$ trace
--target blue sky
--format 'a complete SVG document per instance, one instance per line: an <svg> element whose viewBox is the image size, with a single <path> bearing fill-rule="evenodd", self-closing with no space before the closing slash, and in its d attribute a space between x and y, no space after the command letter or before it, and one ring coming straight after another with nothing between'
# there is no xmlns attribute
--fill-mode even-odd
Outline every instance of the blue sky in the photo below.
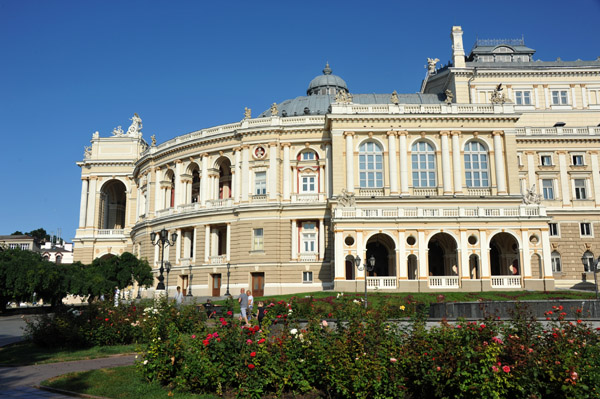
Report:
<svg viewBox="0 0 600 399"><path fill-rule="evenodd" d="M71 241L77 228L81 187L79 161L95 130L106 138L118 124L126 130L135 111L142 117L146 141L154 133L159 143L181 134L242 119L244 107L250 107L255 117L272 103L305 94L308 84L329 61L334 73L344 78L353 93L418 92L428 56L446 63L451 56L450 26L462 25L465 49L470 49L476 38L525 38L526 45L537 50L534 59L591 60L600 56L600 35L597 28L600 11L600 0L552 1L333 1L109 1L0 0L0 184L0 235L42 227L51 232L61 228L65 239Z"/></svg>

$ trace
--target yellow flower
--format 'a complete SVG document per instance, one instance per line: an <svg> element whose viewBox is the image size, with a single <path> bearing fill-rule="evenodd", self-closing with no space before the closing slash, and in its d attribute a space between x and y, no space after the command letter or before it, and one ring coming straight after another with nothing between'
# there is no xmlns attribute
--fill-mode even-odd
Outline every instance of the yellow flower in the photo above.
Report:
<svg viewBox="0 0 600 399"><path fill-rule="evenodd" d="M401 305L400 308L400 310L404 311L405 310L405 306L403 305Z"/></svg>

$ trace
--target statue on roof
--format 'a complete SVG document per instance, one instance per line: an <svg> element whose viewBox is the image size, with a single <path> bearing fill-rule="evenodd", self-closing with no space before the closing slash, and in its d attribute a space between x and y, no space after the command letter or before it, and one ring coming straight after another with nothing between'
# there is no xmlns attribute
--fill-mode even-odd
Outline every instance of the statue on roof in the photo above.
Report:
<svg viewBox="0 0 600 399"><path fill-rule="evenodd" d="M121 126L117 126L119 127L114 128L112 132L113 136L115 136L119 137L124 135L124 132Z"/></svg>
<svg viewBox="0 0 600 399"><path fill-rule="evenodd" d="M393 104L399 104L399 100L397 91L395 89L391 95L390 102Z"/></svg>
<svg viewBox="0 0 600 399"><path fill-rule="evenodd" d="M503 91L502 84L501 82L496 88L492 94L490 98L491 102L494 104L503 104L507 102L507 99L502 91Z"/></svg>
<svg viewBox="0 0 600 399"><path fill-rule="evenodd" d="M92 138L92 139L96 139L99 138L99 131L97 131L93 133Z"/></svg>
<svg viewBox="0 0 600 399"><path fill-rule="evenodd" d="M251 119L251 109L246 107L245 106L244 115L244 119Z"/></svg>
<svg viewBox="0 0 600 399"><path fill-rule="evenodd" d="M141 136L142 122L141 118L139 117L137 113L134 113L134 116L130 119L132 122L131 126L128 128L127 135L128 136L136 137Z"/></svg>
<svg viewBox="0 0 600 399"><path fill-rule="evenodd" d="M339 90L336 95L335 100L338 103L352 103L353 99L352 95L344 90Z"/></svg>
<svg viewBox="0 0 600 399"><path fill-rule="evenodd" d="M450 105L452 102L454 97L452 92L450 89L446 89L444 95L445 93L446 98L445 101L447 105Z"/></svg>
<svg viewBox="0 0 600 399"><path fill-rule="evenodd" d="M151 138L151 144L153 147L156 146L156 139L155 135L152 135Z"/></svg>
<svg viewBox="0 0 600 399"><path fill-rule="evenodd" d="M85 146L84 149L84 159L89 159L91 157L92 153L92 146Z"/></svg>
<svg viewBox="0 0 600 399"><path fill-rule="evenodd" d="M428 68L428 73L430 74L434 74L436 71L436 65L440 60L437 58L431 59L433 58L427 58Z"/></svg>
<svg viewBox="0 0 600 399"><path fill-rule="evenodd" d="M270 108L271 116L277 116L278 114L278 108L276 103L273 103Z"/></svg>

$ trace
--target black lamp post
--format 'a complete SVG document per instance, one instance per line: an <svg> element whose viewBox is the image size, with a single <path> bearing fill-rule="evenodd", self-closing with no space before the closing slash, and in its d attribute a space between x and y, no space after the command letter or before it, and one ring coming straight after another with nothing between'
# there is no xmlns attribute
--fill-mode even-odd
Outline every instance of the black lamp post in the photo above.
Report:
<svg viewBox="0 0 600 399"><path fill-rule="evenodd" d="M227 266L227 289L225 295L226 296L231 296L229 290L230 272L230 264L228 261Z"/></svg>
<svg viewBox="0 0 600 399"><path fill-rule="evenodd" d="M167 298L168 296L169 276L169 274L171 269L171 265L169 261L166 261L165 264L165 269L167 274L166 287L165 285L166 290Z"/></svg>
<svg viewBox="0 0 600 399"><path fill-rule="evenodd" d="M172 233L170 242L168 236L168 231L163 228L159 233L153 232L150 234L151 242L155 245L161 245L161 260L159 272L158 283L156 289L159 290L165 290L164 279L163 275L164 269L164 249L165 245L169 246L173 246L177 239L177 233Z"/></svg>
<svg viewBox="0 0 600 399"><path fill-rule="evenodd" d="M189 269L188 286L188 290L187 297L192 297L191 285L192 279L192 266L190 262Z"/></svg>
<svg viewBox="0 0 600 399"><path fill-rule="evenodd" d="M600 257L597 259L586 257L584 253L584 255L581 259L584 266L588 266L590 267L592 272L593 272L594 277L595 295L597 301L598 298L598 290L597 277L597 273L599 270L598 266L600 263Z"/></svg>

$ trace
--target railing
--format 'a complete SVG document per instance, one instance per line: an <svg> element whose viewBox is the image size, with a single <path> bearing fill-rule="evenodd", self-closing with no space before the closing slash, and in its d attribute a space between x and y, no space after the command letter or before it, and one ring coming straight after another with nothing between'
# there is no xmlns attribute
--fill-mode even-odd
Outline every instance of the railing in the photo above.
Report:
<svg viewBox="0 0 600 399"><path fill-rule="evenodd" d="M98 230L97 231L97 235L100 236L120 236L124 235L124 229L100 229Z"/></svg>
<svg viewBox="0 0 600 399"><path fill-rule="evenodd" d="M191 262L192 262L192 258L190 257L186 257L188 258L180 258L180 265L183 266L190 266Z"/></svg>
<svg viewBox="0 0 600 399"><path fill-rule="evenodd" d="M292 202L299 203L305 203L318 202L323 200L321 194L312 193L310 194L292 194Z"/></svg>
<svg viewBox="0 0 600 399"><path fill-rule="evenodd" d="M438 195L438 189L436 188L413 188L413 195L418 196L434 196Z"/></svg>
<svg viewBox="0 0 600 399"><path fill-rule="evenodd" d="M515 131L517 136L525 136L548 135L600 135L600 127L596 126L589 126L585 127L532 127L516 128Z"/></svg>
<svg viewBox="0 0 600 399"><path fill-rule="evenodd" d="M195 210L200 209L200 204L198 203L190 203L192 204L187 204L179 205L178 207L178 211L183 212L187 212Z"/></svg>
<svg viewBox="0 0 600 399"><path fill-rule="evenodd" d="M314 262L318 261L318 253L300 253L298 257L299 261L302 262Z"/></svg>
<svg viewBox="0 0 600 399"><path fill-rule="evenodd" d="M175 209L173 208L168 208L164 209L158 210L155 212L157 217L165 216L174 214L175 213Z"/></svg>
<svg viewBox="0 0 600 399"><path fill-rule="evenodd" d="M212 264L223 264L227 263L227 255L219 255L215 256L210 256L209 259L209 263Z"/></svg>
<svg viewBox="0 0 600 399"><path fill-rule="evenodd" d="M467 188L467 194L470 196L490 196L491 194L491 189L487 188Z"/></svg>
<svg viewBox="0 0 600 399"><path fill-rule="evenodd" d="M332 103L332 114L429 114L459 114L463 113L472 114L491 114L514 113L514 104L510 103L502 104L420 104L374 104Z"/></svg>
<svg viewBox="0 0 600 399"><path fill-rule="evenodd" d="M252 195L252 201L255 202L266 202L267 198L266 194L258 194L256 195Z"/></svg>
<svg viewBox="0 0 600 399"><path fill-rule="evenodd" d="M471 218L475 217L480 218L502 218L533 217L546 216L546 211L544 207L540 207L536 205L524 205L512 207L435 207L403 208L334 208L334 217L342 219L371 218L384 218L388 219L399 218Z"/></svg>
<svg viewBox="0 0 600 399"><path fill-rule="evenodd" d="M521 278L517 276L518 277L512 276L491 276L491 284L492 288L521 288Z"/></svg>
<svg viewBox="0 0 600 399"><path fill-rule="evenodd" d="M375 197L379 196L384 196L384 189L382 188L360 188L359 191L359 196Z"/></svg>
<svg viewBox="0 0 600 399"><path fill-rule="evenodd" d="M393 276L389 277L367 277L367 289L397 289L397 278Z"/></svg>
<svg viewBox="0 0 600 399"><path fill-rule="evenodd" d="M229 207L233 206L233 199L231 198L224 198L226 199L222 199L210 200L206 201L206 207L211 208L218 208Z"/></svg>
<svg viewBox="0 0 600 399"><path fill-rule="evenodd" d="M454 288L459 288L459 278L455 276L429 276L429 287L432 288L446 289L447 288L451 289Z"/></svg>

